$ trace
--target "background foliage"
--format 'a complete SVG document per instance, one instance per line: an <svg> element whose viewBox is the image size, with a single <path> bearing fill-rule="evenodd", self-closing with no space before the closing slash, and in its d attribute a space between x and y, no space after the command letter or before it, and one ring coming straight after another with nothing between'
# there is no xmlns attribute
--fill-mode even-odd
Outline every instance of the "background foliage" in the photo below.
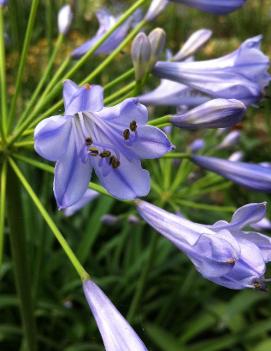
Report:
<svg viewBox="0 0 271 351"><path fill-rule="evenodd" d="M52 176L22 165L26 175L84 265L123 314L128 314L133 325L150 350L167 351L271 351L271 307L270 294L246 290L241 292L228 290L206 281L198 274L184 255L140 221L136 223L129 218L133 211L130 206L103 196L71 218L66 218L57 210L52 192ZM39 344L41 350L89 351L104 350L98 331L82 294L81 284L73 272L64 254L27 196L22 192L24 215L20 220L27 233L27 253L32 275L32 291L37 322ZM192 220L209 223L221 218L228 218L233 210L248 202L268 201L267 195L245 190L215 175L201 172L201 178L191 172L199 169L183 160L181 167L184 181L172 192L172 186L176 173L176 164L172 160L148 161L153 174L153 191L149 199L157 203L161 202L171 211L180 211ZM158 19L155 24L166 29L168 46L174 51L195 30L203 27L213 29L213 37L198 57L202 58L219 56L236 48L242 40L260 33L264 34L264 52L271 53L270 39L271 29L270 23L271 1L259 0L249 0L244 8L226 17L216 17L181 6L171 6ZM44 0L38 16L24 80L24 99L29 98L43 71L57 34L56 19L57 10L63 2ZM7 229L6 233L4 262L0 271L0 350L20 350L22 332L14 281ZM257 162L270 161L271 111L270 100L268 96L258 108L250 108L245 121L239 127L242 132L241 142L231 152L240 148L245 152L245 160ZM102 5L110 6L116 13L133 1L118 1L78 0L75 23L55 64L59 65L70 50L84 41L97 29L94 11ZM14 75L31 1L15 0L10 2L7 21L8 75L8 87L10 96L14 90ZM197 137L203 137L207 144L207 150L212 150L222 137L213 132L190 133L176 129L172 137L180 152L184 151L189 143ZM131 66L128 47L113 64L94 83L105 84ZM132 314L130 307L144 267L148 261L150 265L139 307ZM78 81L102 60L98 57L90 61L74 78ZM112 226L100 221L107 212L119 216L119 222ZM151 116L160 116L170 110L161 108L151 112ZM156 246L155 254L149 261L148 256L152 245ZM228 150L218 154L227 158ZM23 99L20 103L23 109Z"/></svg>

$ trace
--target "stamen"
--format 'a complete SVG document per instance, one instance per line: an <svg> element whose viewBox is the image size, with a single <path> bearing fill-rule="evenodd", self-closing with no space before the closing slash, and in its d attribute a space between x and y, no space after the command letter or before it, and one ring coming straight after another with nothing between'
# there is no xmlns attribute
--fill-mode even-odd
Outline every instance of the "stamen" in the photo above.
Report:
<svg viewBox="0 0 271 351"><path fill-rule="evenodd" d="M100 153L100 157L105 158L107 158L111 156L111 152L108 150L104 150L104 151Z"/></svg>
<svg viewBox="0 0 271 351"><path fill-rule="evenodd" d="M112 167L114 169L118 168L120 166L120 162L115 156L111 156L109 160L109 163Z"/></svg>
<svg viewBox="0 0 271 351"><path fill-rule="evenodd" d="M130 129L133 133L134 132L137 130L137 124L135 120L133 120L130 124Z"/></svg>
<svg viewBox="0 0 271 351"><path fill-rule="evenodd" d="M228 260L227 259L226 263L232 265L234 265L236 262L237 261L233 258L232 258Z"/></svg>
<svg viewBox="0 0 271 351"><path fill-rule="evenodd" d="M85 140L87 146L88 146L92 145L93 141L91 137L87 137Z"/></svg>
<svg viewBox="0 0 271 351"><path fill-rule="evenodd" d="M128 140L130 136L130 132L129 129L125 129L123 132L123 136L125 140Z"/></svg>
<svg viewBox="0 0 271 351"><path fill-rule="evenodd" d="M253 285L254 288L262 291L267 292L267 288L263 281L255 281L254 280Z"/></svg>
<svg viewBox="0 0 271 351"><path fill-rule="evenodd" d="M88 150L90 155L93 156L97 156L99 153L98 149L96 148L89 148L89 150Z"/></svg>

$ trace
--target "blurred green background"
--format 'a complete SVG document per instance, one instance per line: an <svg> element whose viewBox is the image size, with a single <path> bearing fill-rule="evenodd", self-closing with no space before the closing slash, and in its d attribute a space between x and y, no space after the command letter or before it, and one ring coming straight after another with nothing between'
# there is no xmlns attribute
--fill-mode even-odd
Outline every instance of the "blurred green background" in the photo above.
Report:
<svg viewBox="0 0 271 351"><path fill-rule="evenodd" d="M22 165L25 174L86 268L125 317L128 313L143 269L146 265L152 245L156 245L155 254L152 258L142 297L138 307L131 318L131 323L151 351L271 351L271 294L249 290L237 292L220 287L205 280L197 273L187 258L168 242L160 237L141 221L135 223L128 218L135 211L126 204L101 196L79 213L70 218L57 211L52 192L52 176ZM38 330L39 350L94 351L104 350L97 328L82 294L81 285L62 251L26 194L22 192L24 215L21 220L27 234L27 247L32 276L32 291ZM210 224L219 219L228 219L235 208L249 202L268 201L268 195L242 189L216 175L205 172L192 174L197 168L184 161L180 166L183 173L183 182L174 193L169 191L176 172L176 163L168 160L147 162L147 167L152 170L153 190L149 198L153 202L163 201L165 207L172 211L180 211L192 220ZM202 58L216 57L236 49L241 42L252 35L264 34L263 51L271 55L271 0L247 0L247 5L242 9L226 17L215 17L184 6L171 5L146 31L158 26L167 30L167 47L175 52L193 31L202 28L211 28L214 36L197 57ZM58 9L65 2L48 0L41 3L24 79L23 98L19 101L22 110L44 70L57 35L56 17ZM0 271L0 349L4 351L21 350L22 330L14 282L7 228L6 233L4 262ZM222 151L216 154L226 158L231 152L241 149L245 154L245 160L255 162L270 161L271 111L270 99L268 95L258 107L250 108L245 120L239 127L242 134L240 144L228 151ZM56 68L71 50L95 33L97 26L95 11L102 6L110 7L117 14L134 1L78 0L76 4L76 15L74 23L56 63ZM6 14L8 86L9 94L14 93L14 79L31 1L23 0L11 0ZM172 137L179 151L185 151L189 143L200 136L207 142L206 150L211 150L223 138L214 132L191 133L175 130ZM128 47L93 83L106 84L132 66ZM75 76L75 81L79 81L102 61L102 57L95 57ZM110 225L101 222L102 217L109 213L118 216L118 224ZM173 110L166 108L150 110L150 115L158 117Z"/></svg>

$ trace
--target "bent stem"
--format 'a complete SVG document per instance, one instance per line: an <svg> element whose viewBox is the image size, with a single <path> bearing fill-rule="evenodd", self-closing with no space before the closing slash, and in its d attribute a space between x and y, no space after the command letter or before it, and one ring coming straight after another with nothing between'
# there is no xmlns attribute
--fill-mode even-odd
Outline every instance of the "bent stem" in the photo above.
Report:
<svg viewBox="0 0 271 351"><path fill-rule="evenodd" d="M27 258L26 245L26 238L24 230L22 205L20 195L20 187L16 176L11 167L8 168L7 187L7 215L10 232L10 241L13 260L16 285L20 303L20 308L26 342L28 351L37 351L36 328L32 304L31 285L28 262Z"/></svg>
<svg viewBox="0 0 271 351"><path fill-rule="evenodd" d="M59 230L47 211L44 207L36 194L28 182L19 168L13 160L9 158L9 162L14 172L15 173L35 205L43 218L53 233L56 238L69 259L74 268L80 277L82 281L87 280L85 279L90 279L88 274L83 267L72 250L68 243Z"/></svg>

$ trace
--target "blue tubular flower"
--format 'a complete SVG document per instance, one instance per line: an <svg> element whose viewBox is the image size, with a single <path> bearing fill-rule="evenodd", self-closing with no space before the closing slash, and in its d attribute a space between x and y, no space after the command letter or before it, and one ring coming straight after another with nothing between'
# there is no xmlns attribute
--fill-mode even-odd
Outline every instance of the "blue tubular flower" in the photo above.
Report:
<svg viewBox="0 0 271 351"><path fill-rule="evenodd" d="M183 128L197 130L195 129L210 128L217 128L230 127L238 123L242 118L246 110L245 105L241 101L235 100L218 99L214 99L207 102L187 112L182 114L178 114L171 116L170 121L173 124L178 127Z"/></svg>
<svg viewBox="0 0 271 351"><path fill-rule="evenodd" d="M97 32L94 37L83 44L79 47L74 50L71 55L75 58L79 58L89 51L97 42L99 40L115 25L119 18L120 17L114 17L109 11L105 9L100 9L102 10L97 11L96 15L99 23L99 28ZM107 54L111 53L114 49L118 47L127 34L130 28L137 19L138 15L138 12L135 12L133 16L132 16L126 21L117 29L113 32L109 38L97 49L96 54Z"/></svg>
<svg viewBox="0 0 271 351"><path fill-rule="evenodd" d="M5 6L7 4L8 0L0 0L0 6Z"/></svg>
<svg viewBox="0 0 271 351"><path fill-rule="evenodd" d="M105 188L115 197L121 199L132 199L139 196L144 196L148 194L150 187L150 180L149 173L141 167L141 159L159 158L172 149L172 145L165 134L160 129L146 125L148 117L147 109L135 99L128 99L118 105L108 108L103 108L103 89L99 86L91 86L87 85L80 87L68 80L64 84L64 94L65 116L54 116L46 119L39 123L35 130L35 150L43 157L51 161L56 161L54 185L54 192L59 208L65 208L73 205L80 200L86 192L93 168Z"/></svg>
<svg viewBox="0 0 271 351"><path fill-rule="evenodd" d="M225 14L227 14L234 11L239 8L245 4L246 0L170 0L170 1L187 5L188 6L196 8L202 10L202 11L220 15Z"/></svg>
<svg viewBox="0 0 271 351"><path fill-rule="evenodd" d="M239 247L236 241L228 231L224 230L218 237L214 231L200 224L194 223L186 219L168 212L144 201L138 201L138 211L144 220L186 254L193 263L198 271L205 277L209 279L223 275L230 271L234 263L239 257Z"/></svg>
<svg viewBox="0 0 271 351"><path fill-rule="evenodd" d="M236 162L213 157L199 156L191 156L191 160L201 167L202 167L210 171L217 173L230 180L238 184L251 189L264 192L271 192L271 169L265 167L258 164L247 163L243 162Z"/></svg>
<svg viewBox="0 0 271 351"><path fill-rule="evenodd" d="M64 34L64 35L69 31L73 18L73 13L70 5L64 5L60 10L58 14L58 30L60 34Z"/></svg>
<svg viewBox="0 0 271 351"><path fill-rule="evenodd" d="M150 92L144 94L138 97L139 101L146 105L165 106L177 106L181 105L190 106L196 106L201 104L209 100L210 98L205 96L202 94L193 91L187 86L170 80L162 79L160 84L157 88Z"/></svg>
<svg viewBox="0 0 271 351"><path fill-rule="evenodd" d="M269 64L269 58L261 52L260 47L262 36L258 36L246 40L237 50L232 53L217 59L203 61L187 62L159 62L155 65L154 72L159 77L172 80L177 82L182 83L213 97L218 98L237 99L242 101L247 105L255 103L259 101L264 91L270 80L270 76L268 72Z"/></svg>
<svg viewBox="0 0 271 351"><path fill-rule="evenodd" d="M260 289L265 289L265 281L264 276L266 268L266 263L271 261L271 238L259 233L242 231L244 227L258 222L265 216L265 203L255 204L249 204L242 207L235 212L230 223L224 221L220 221L210 226L197 224L142 201L138 201L138 210L143 219L181 250L188 256L195 266L198 271L206 278L220 285L233 289L255 288Z"/></svg>
<svg viewBox="0 0 271 351"><path fill-rule="evenodd" d="M90 308L95 319L103 340L106 351L147 351L147 349L136 333L100 288L93 282L87 279L83 284L84 293Z"/></svg>
<svg viewBox="0 0 271 351"><path fill-rule="evenodd" d="M73 215L82 208L84 207L95 199L99 196L99 193L93 190L89 189L87 189L87 190L80 200L73 205L64 209L64 215L67 217L69 217Z"/></svg>

